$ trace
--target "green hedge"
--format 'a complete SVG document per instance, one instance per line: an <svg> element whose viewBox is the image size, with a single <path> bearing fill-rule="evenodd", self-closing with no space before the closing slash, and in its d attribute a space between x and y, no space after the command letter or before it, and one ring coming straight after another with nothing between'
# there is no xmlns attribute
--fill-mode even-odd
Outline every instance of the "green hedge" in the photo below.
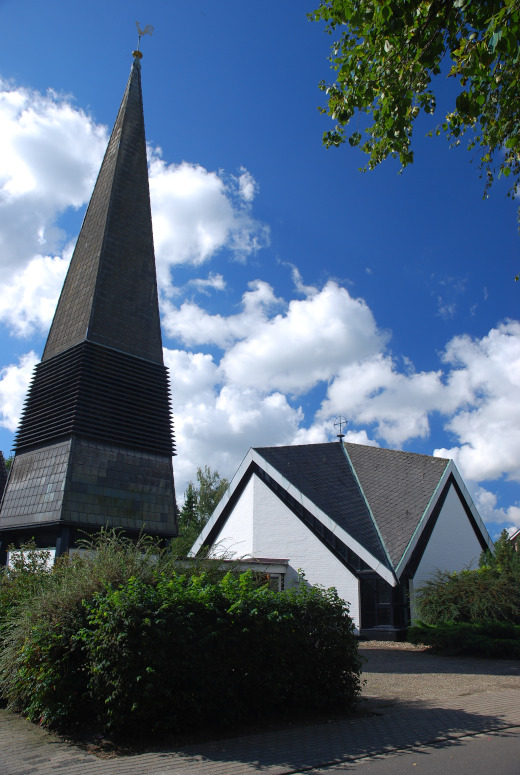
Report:
<svg viewBox="0 0 520 775"><path fill-rule="evenodd" d="M228 574L219 584L208 584L204 575L196 577L176 576L160 579L155 586L132 578L124 587L99 594L88 604L88 626L81 635L88 655L89 693L96 706L97 715L107 729L117 732L131 729L178 730L207 725L228 727L240 721L290 714L296 710L350 709L358 696L360 663L351 623L344 606L333 591L324 592L302 584L297 591L279 594L265 588L257 589L250 572L237 577Z"/></svg>
<svg viewBox="0 0 520 775"><path fill-rule="evenodd" d="M475 623L461 622L446 622L436 625L431 625L421 622L408 629L408 640L412 643L428 645L444 655L456 656L461 655L469 655L490 658L505 658L516 659L520 658L520 626L505 622L492 621Z"/></svg>
<svg viewBox="0 0 520 775"><path fill-rule="evenodd" d="M334 590L313 589L302 580L296 589L279 593L257 585L251 573L218 575L198 570L190 574L177 572L170 562L139 558L133 548L119 547L115 538L107 551L102 545L92 561L83 559L66 563L42 577L35 596L19 594L3 624L0 658L0 688L9 705L34 720L69 728L74 723L93 722L118 735L187 730L204 726L229 728L239 722L283 716L290 718L294 713L350 710L359 696L361 663L351 617Z"/></svg>

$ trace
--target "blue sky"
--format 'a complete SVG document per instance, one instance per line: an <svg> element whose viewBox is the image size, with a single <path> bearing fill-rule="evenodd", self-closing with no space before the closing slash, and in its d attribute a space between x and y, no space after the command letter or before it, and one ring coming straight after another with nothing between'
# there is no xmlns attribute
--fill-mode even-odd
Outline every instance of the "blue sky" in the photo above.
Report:
<svg viewBox="0 0 520 775"><path fill-rule="evenodd" d="M348 440L454 458L493 537L503 527L520 526L520 326L518 312L520 288L513 278L520 268L517 202L506 198L502 180L485 201L476 163L464 148L450 149L443 138L425 138L453 103L454 85L444 80L438 84L438 112L416 126L415 164L402 174L392 160L370 174L357 171L364 159L356 149L324 150L320 136L329 125L316 109L323 101L317 83L329 77L328 53L331 39L305 17L314 5L295 0L168 2L28 0L0 0L0 18L4 32L0 73L0 242L0 448L8 454L32 369L41 354L67 264L125 86L137 37L135 21L155 26L153 37L142 38L142 74L154 228L166 362L171 370L178 455L174 461L179 500L198 466L208 465L230 478L250 446L302 443L334 439L333 418L339 414L349 418Z"/></svg>

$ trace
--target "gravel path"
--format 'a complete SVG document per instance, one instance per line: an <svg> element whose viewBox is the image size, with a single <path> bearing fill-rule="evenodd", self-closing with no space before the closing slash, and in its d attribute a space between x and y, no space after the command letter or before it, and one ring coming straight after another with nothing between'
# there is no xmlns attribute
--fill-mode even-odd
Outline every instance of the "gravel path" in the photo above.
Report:
<svg viewBox="0 0 520 775"><path fill-rule="evenodd" d="M405 643L393 643L370 641L360 644L360 653L368 659L363 677L366 682L363 689L363 697L373 705L414 700L435 701L510 688L520 689L520 662L516 660L493 660L459 657L442 657L431 653L426 649Z"/></svg>

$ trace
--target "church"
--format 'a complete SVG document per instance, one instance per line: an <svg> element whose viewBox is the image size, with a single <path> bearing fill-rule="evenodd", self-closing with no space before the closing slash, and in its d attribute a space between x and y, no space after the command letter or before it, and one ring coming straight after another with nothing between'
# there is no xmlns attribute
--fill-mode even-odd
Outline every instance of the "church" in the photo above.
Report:
<svg viewBox="0 0 520 775"><path fill-rule="evenodd" d="M279 588L294 586L303 572L306 583L336 588L339 596L347 602L357 630L372 639L395 640L403 638L414 615L413 604L415 591L438 570L458 571L477 567L481 552L494 546L453 461L443 458L346 442L337 442L250 449L212 516L192 548L193 555L208 546L213 556L225 556L262 565L263 575L277 578Z"/></svg>

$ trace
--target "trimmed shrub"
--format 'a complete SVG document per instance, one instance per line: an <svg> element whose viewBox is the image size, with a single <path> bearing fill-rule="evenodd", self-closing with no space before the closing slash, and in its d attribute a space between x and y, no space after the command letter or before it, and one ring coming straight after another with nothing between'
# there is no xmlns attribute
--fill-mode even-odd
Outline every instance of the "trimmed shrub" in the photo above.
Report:
<svg viewBox="0 0 520 775"><path fill-rule="evenodd" d="M348 609L333 590L310 588L303 579L296 589L280 593L258 586L251 574L223 574L217 564L180 574L171 553L159 553L148 545L133 546L113 535L104 537L91 555L58 564L52 573L42 574L37 596L22 596L5 619L0 657L0 687L10 706L19 710L32 719L62 726L93 720L117 735L186 730L203 726L232 727L236 722L306 711L348 711L359 696L361 662Z"/></svg>
<svg viewBox="0 0 520 775"><path fill-rule="evenodd" d="M457 656L462 654L490 658L505 658L516 659L520 658L520 626L505 622L493 622L476 623L458 622L446 622L436 625L430 625L420 622L408 629L408 639L411 643L424 644L433 647L436 651L445 655Z"/></svg>
<svg viewBox="0 0 520 775"><path fill-rule="evenodd" d="M134 578L121 588L96 595L88 605L88 627L81 633L88 656L89 690L99 721L112 732L182 730L208 725L225 728L244 721L293 713L295 707L310 712L326 709L344 711L350 709L358 697L360 664L352 624L344 605L333 591L321 591L302 583L296 591L281 593L257 587L250 572L238 576L228 574L218 584L210 584L204 575L189 577L175 574L151 584Z"/></svg>

